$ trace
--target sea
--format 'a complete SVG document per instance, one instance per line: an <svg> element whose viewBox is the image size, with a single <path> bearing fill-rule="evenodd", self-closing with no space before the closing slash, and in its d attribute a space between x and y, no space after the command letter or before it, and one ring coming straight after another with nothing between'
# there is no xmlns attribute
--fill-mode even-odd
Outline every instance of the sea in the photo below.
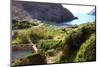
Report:
<svg viewBox="0 0 100 67"><path fill-rule="evenodd" d="M63 22L63 24L74 25L80 25L81 24L94 22L96 20L96 16L94 15L89 14L85 13L78 13L80 14L77 13L73 15L76 17L77 17L79 18L71 21L65 22Z"/></svg>

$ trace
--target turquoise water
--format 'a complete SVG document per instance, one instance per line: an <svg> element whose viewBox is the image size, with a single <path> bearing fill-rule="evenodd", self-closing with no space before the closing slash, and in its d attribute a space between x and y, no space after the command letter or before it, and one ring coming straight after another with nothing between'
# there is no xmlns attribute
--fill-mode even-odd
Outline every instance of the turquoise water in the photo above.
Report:
<svg viewBox="0 0 100 67"><path fill-rule="evenodd" d="M74 24L79 25L85 23L91 22L95 21L95 15L83 14L74 14L75 17L77 17L79 18L71 21L65 22L63 24L76 25Z"/></svg>

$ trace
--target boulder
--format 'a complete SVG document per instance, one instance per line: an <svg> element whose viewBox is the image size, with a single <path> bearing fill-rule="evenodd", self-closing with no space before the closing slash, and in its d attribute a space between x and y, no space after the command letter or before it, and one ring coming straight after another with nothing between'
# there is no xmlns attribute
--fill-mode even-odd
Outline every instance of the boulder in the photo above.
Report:
<svg viewBox="0 0 100 67"><path fill-rule="evenodd" d="M43 21L47 21L60 22L69 21L77 18L75 17L74 16L68 9L64 8L61 4L55 3L47 3L33 2L19 1L13 1L12 4L12 18L13 20L26 21L33 21L31 20L35 19Z"/></svg>
<svg viewBox="0 0 100 67"><path fill-rule="evenodd" d="M34 65L47 64L46 57L41 55L42 54L31 54L31 55L24 57L18 59L13 62L12 66L15 66L13 67L17 66L21 66L30 65Z"/></svg>

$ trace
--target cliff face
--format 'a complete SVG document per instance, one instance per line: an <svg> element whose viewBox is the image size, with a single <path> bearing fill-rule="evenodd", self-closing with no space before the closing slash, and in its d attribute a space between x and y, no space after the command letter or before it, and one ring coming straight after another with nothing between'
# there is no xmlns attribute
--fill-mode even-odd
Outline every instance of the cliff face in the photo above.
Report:
<svg viewBox="0 0 100 67"><path fill-rule="evenodd" d="M88 13L90 15L95 15L96 14L95 7L93 10Z"/></svg>
<svg viewBox="0 0 100 67"><path fill-rule="evenodd" d="M72 20L75 18L71 12L67 9L65 8L60 4L50 3L46 3L32 2L18 1L13 1L12 6L12 18L13 20L26 21L30 21L34 19L45 21L49 21L60 22Z"/></svg>

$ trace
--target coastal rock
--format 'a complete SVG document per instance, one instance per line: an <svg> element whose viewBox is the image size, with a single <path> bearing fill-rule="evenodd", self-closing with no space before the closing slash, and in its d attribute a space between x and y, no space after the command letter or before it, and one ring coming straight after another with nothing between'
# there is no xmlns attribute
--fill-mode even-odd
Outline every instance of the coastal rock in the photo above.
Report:
<svg viewBox="0 0 100 67"><path fill-rule="evenodd" d="M43 21L47 21L60 22L69 21L75 19L74 15L67 9L62 6L61 4L53 3L47 3L33 2L19 1L13 1L12 6L12 18L13 20L24 21L33 21L31 20L35 19Z"/></svg>

